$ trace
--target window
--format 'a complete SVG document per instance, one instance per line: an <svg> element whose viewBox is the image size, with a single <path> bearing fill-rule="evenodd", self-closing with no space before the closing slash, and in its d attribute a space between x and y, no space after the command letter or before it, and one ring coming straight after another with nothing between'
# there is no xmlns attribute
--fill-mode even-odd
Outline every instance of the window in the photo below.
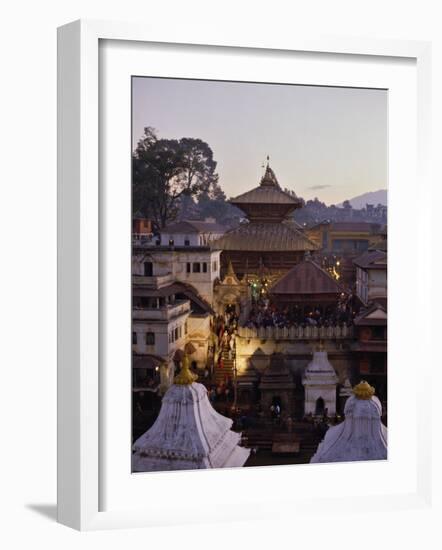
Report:
<svg viewBox="0 0 442 550"><path fill-rule="evenodd" d="M191 263L187 263L186 266L186 271L187 273L191 273Z"/></svg>
<svg viewBox="0 0 442 550"><path fill-rule="evenodd" d="M184 325L184 334L187 334L188 330L188 325L187 320Z"/></svg>
<svg viewBox="0 0 442 550"><path fill-rule="evenodd" d="M174 339L175 340L177 340L179 336L178 335L178 328L175 328Z"/></svg>
<svg viewBox="0 0 442 550"><path fill-rule="evenodd" d="M217 263L215 260L213 263L213 271L217 271Z"/></svg>
<svg viewBox="0 0 442 550"><path fill-rule="evenodd" d="M201 267L200 263L195 262L194 264L193 262L193 273L200 273L201 271Z"/></svg>
<svg viewBox="0 0 442 550"><path fill-rule="evenodd" d="M144 276L150 277L153 276L153 263L149 261L148 262L144 262Z"/></svg>
<svg viewBox="0 0 442 550"><path fill-rule="evenodd" d="M154 345L155 343L155 333L151 332L147 332L145 336L145 341L146 345Z"/></svg>
<svg viewBox="0 0 442 550"><path fill-rule="evenodd" d="M137 334L136 332L132 332L132 344L135 345L137 344Z"/></svg>
<svg viewBox="0 0 442 550"><path fill-rule="evenodd" d="M207 262L205 262L202 264L203 270L202 269L203 273L207 273Z"/></svg>
<svg viewBox="0 0 442 550"><path fill-rule="evenodd" d="M187 246L191 245L190 244L190 242L189 237L185 237L184 241L184 245Z"/></svg>

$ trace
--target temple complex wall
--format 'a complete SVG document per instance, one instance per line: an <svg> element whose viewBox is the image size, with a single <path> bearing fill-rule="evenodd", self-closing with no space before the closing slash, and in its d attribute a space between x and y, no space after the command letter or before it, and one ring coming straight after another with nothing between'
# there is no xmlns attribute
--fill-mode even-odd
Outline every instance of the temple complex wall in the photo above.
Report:
<svg viewBox="0 0 442 550"><path fill-rule="evenodd" d="M268 339L248 338L236 337L236 356L238 372L238 378L244 372L249 360L258 373L262 374L269 365L272 354L279 353L284 354L284 362L293 376L297 379L303 374L312 357L312 353L319 341L301 341ZM347 339L337 343L333 341L323 341L325 349L328 353L328 357L339 379L339 384L344 384L346 378L351 377L354 367L354 359L349 349L351 341Z"/></svg>

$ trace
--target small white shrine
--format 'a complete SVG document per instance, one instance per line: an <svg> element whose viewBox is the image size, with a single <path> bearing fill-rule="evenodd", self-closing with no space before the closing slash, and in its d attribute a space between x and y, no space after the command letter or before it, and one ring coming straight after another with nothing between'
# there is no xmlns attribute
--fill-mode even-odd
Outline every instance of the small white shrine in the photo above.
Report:
<svg viewBox="0 0 442 550"><path fill-rule="evenodd" d="M328 359L327 352L321 347L313 353L313 359L308 365L305 371L302 382L305 390L305 396L304 411L305 415L322 416L326 410L329 416L335 415L336 411L336 390L338 378L334 369Z"/></svg>
<svg viewBox="0 0 442 550"><path fill-rule="evenodd" d="M380 401L374 394L375 390L367 382L363 381L353 388L353 395L347 400L344 411L345 421L329 428L324 439L319 445L315 454L311 459L310 463L321 463L355 461L376 460L382 460L387 459L387 428L381 423L382 407Z"/></svg>
<svg viewBox="0 0 442 550"><path fill-rule="evenodd" d="M194 381L198 377L189 370L189 358L185 355L182 361L182 367L173 384L164 395L159 416L151 428L135 441L133 446L132 471L139 472L235 467L243 466L250 454L250 449L239 446L241 434L231 431L232 420L221 415L210 404L205 386Z"/></svg>

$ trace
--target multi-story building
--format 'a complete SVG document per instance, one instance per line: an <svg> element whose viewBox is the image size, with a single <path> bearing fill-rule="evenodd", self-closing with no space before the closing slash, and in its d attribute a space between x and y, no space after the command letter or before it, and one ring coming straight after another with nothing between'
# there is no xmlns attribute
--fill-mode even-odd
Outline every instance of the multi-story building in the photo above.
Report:
<svg viewBox="0 0 442 550"><path fill-rule="evenodd" d="M330 253L341 254L346 253L355 254L359 254L368 249L369 244L373 237L380 229L380 225L375 223L349 221L345 222L334 222L324 221L307 229L306 232L311 240L317 244L321 249L323 253Z"/></svg>
<svg viewBox="0 0 442 550"><path fill-rule="evenodd" d="M376 388L376 393L383 404L384 413L386 413L387 389L387 307L377 302L373 302L369 307L361 311L354 321L356 341L352 345L352 350L355 355L356 377L365 379Z"/></svg>
<svg viewBox="0 0 442 550"><path fill-rule="evenodd" d="M166 388L172 381L174 370L174 354L177 349L181 349L187 341L188 327L188 319L191 312L191 301L180 292L182 290L174 285L170 276L150 277L139 277L135 276L133 281L132 336L132 349L134 357L138 357L134 369L150 368L152 372L146 374L151 378L155 377L152 369L160 370L161 378L161 384ZM135 372L133 377L139 379L139 375Z"/></svg>
<svg viewBox="0 0 442 550"><path fill-rule="evenodd" d="M356 293L360 300L366 305L374 301L380 301L385 303L387 299L387 256L386 252L378 250L366 252L352 261L356 267Z"/></svg>
<svg viewBox="0 0 442 550"><path fill-rule="evenodd" d="M217 223L214 218L207 218L204 220L183 220L169 225L161 230L159 240L161 245L188 246L205 246L214 240L220 238L225 232L225 227Z"/></svg>
<svg viewBox="0 0 442 550"><path fill-rule="evenodd" d="M158 382L157 386L165 390L172 381L177 360L176 351L188 348L192 366L199 369L206 367L208 344L208 338L213 311L212 307L214 282L219 278L220 250L214 250L205 244L189 244L184 240L185 234L174 233L175 237L168 245L162 245L155 242L134 242L132 260L133 331L132 338L134 384L139 392L143 390L143 376L145 385L151 387L153 378ZM192 234L196 243L200 242L199 236L203 235L206 241L209 237L206 229L212 222L200 222L204 225L199 232Z"/></svg>
<svg viewBox="0 0 442 550"><path fill-rule="evenodd" d="M133 250L133 257L132 274L150 277L171 275L171 280L176 280L193 286L199 295L211 305L213 298L213 286L220 273L220 250L214 250L207 246L167 246L157 245L155 246L135 246Z"/></svg>

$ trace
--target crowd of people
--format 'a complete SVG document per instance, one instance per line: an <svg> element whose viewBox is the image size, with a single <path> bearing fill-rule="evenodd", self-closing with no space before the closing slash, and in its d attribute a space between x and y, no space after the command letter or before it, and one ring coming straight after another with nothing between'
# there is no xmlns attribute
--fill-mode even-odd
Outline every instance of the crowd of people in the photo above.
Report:
<svg viewBox="0 0 442 550"><path fill-rule="evenodd" d="M287 306L281 309L267 300L258 300L253 305L247 320L245 326L249 328L274 327L283 328L315 326L322 327L352 325L355 314L355 312L348 302L338 302L335 307L329 306L326 308L314 307L309 311L304 308L294 306L290 307Z"/></svg>

